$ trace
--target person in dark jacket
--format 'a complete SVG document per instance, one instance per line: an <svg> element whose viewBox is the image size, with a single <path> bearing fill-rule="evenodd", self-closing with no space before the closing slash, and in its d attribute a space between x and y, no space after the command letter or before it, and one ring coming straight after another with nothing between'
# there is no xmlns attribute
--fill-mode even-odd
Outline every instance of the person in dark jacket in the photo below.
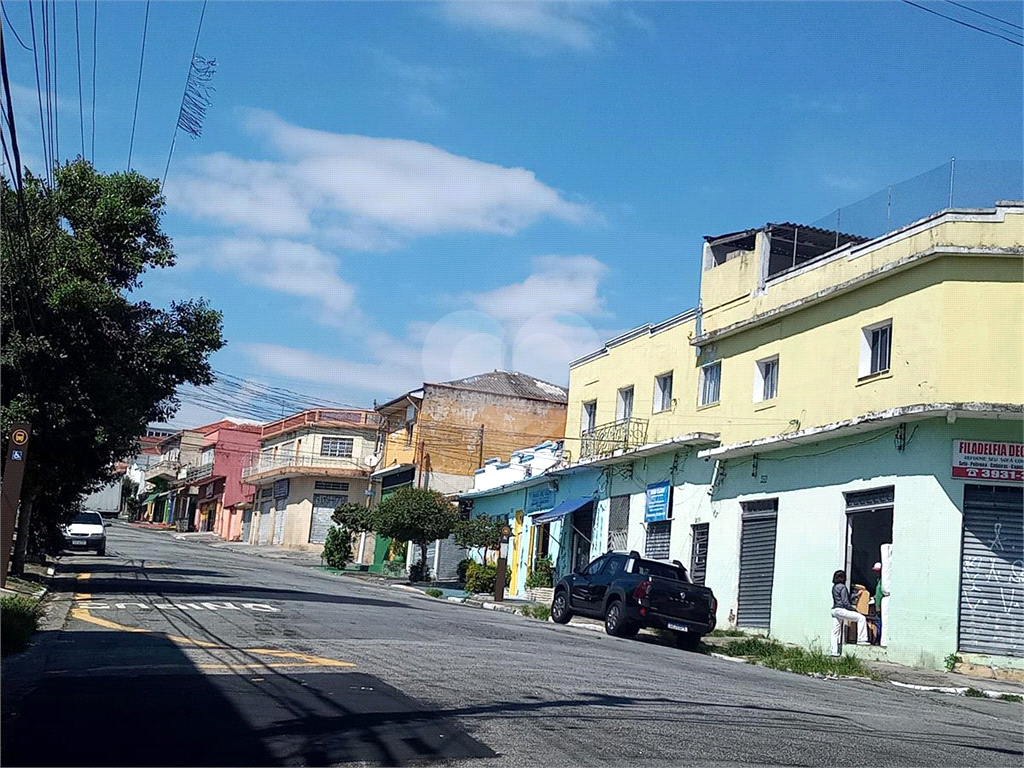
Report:
<svg viewBox="0 0 1024 768"><path fill-rule="evenodd" d="M833 620L831 650L832 656L841 656L841 651L843 630L845 621L855 621L857 625L858 644L869 644L866 617L854 609L851 603L850 594L846 584L846 575L844 570L836 570L833 576L832 593L833 606L831 613Z"/></svg>

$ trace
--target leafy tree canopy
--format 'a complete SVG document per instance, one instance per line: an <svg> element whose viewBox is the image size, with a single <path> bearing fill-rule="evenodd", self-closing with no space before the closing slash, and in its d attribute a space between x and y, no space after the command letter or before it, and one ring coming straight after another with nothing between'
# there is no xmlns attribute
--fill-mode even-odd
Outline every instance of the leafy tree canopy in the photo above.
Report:
<svg viewBox="0 0 1024 768"><path fill-rule="evenodd" d="M477 516L467 520L459 520L453 531L456 543L461 547L472 548L496 549L500 546L502 529L507 525L507 521L500 517Z"/></svg>
<svg viewBox="0 0 1024 768"><path fill-rule="evenodd" d="M0 363L3 385L0 395L0 436L6 442L13 422L26 421L32 424L32 441L22 489L22 524L35 506L38 524L53 526L63 521L81 494L97 489L110 478L112 465L136 453L138 439L150 422L167 420L180 407L175 395L178 385L212 383L209 356L223 346L221 314L199 299L176 303L166 310L130 298L148 270L175 264L171 241L159 226L164 202L157 182L134 173L101 174L83 159L55 169L52 186L27 172L21 201L8 179L2 178L2 228L0 268L3 295L0 304ZM14 567L24 556L24 544L19 540Z"/></svg>
<svg viewBox="0 0 1024 768"><path fill-rule="evenodd" d="M346 503L338 506L332 515L332 520L338 525L354 533L370 532L374 530L374 519L373 510L365 506L352 503Z"/></svg>
<svg viewBox="0 0 1024 768"><path fill-rule="evenodd" d="M420 546L421 562L425 563L427 546L433 541L447 538L452 532L458 520L457 508L440 493L432 490L409 487L403 487L382 500L372 514L373 529L381 535L400 541L410 541Z"/></svg>

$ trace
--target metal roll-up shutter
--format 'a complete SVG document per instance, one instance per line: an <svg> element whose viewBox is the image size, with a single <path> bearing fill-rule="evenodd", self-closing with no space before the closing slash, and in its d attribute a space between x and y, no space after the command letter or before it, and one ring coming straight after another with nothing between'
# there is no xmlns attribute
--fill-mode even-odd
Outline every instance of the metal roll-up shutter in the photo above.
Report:
<svg viewBox="0 0 1024 768"><path fill-rule="evenodd" d="M1024 489L1012 487L965 485L960 609L959 646L960 651L1006 656L1024 656L1024 564Z"/></svg>
<svg viewBox="0 0 1024 768"><path fill-rule="evenodd" d="M457 578L458 574L458 563L463 559L468 557L468 551L460 546L455 542L454 534L447 539L442 541L441 556L438 571L434 576L439 580L453 580Z"/></svg>
<svg viewBox="0 0 1024 768"><path fill-rule="evenodd" d="M694 584L705 585L707 555L709 538L709 523L692 525L693 536L690 575Z"/></svg>
<svg viewBox="0 0 1024 768"><path fill-rule="evenodd" d="M274 518L274 535L272 543L278 545L283 544L285 526L287 511L285 499L278 499L276 506L276 510Z"/></svg>
<svg viewBox="0 0 1024 768"><path fill-rule="evenodd" d="M253 514L253 510L247 508L243 513L241 532L240 540L244 542L248 542L250 537Z"/></svg>
<svg viewBox="0 0 1024 768"><path fill-rule="evenodd" d="M258 545L266 545L270 543L271 527L271 511L272 501L263 501L261 505L260 515L258 521L258 537L257 541Z"/></svg>
<svg viewBox="0 0 1024 768"><path fill-rule="evenodd" d="M617 550L626 550L628 543L628 532L630 501L630 495L612 496L609 501L608 549Z"/></svg>
<svg viewBox="0 0 1024 768"><path fill-rule="evenodd" d="M334 511L342 504L347 503L348 497L343 495L325 494L314 494L309 537L309 543L323 544L326 540L328 530L334 525L333 518Z"/></svg>
<svg viewBox="0 0 1024 768"><path fill-rule="evenodd" d="M777 521L777 499L743 504L737 622L738 626L770 629Z"/></svg>
<svg viewBox="0 0 1024 768"><path fill-rule="evenodd" d="M653 522L647 523L647 537L645 554L646 558L667 560L670 554L671 520Z"/></svg>

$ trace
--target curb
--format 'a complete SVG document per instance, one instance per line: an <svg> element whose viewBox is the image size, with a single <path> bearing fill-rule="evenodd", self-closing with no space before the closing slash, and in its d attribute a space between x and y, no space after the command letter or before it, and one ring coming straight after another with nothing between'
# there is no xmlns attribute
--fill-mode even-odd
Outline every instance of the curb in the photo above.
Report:
<svg viewBox="0 0 1024 768"><path fill-rule="evenodd" d="M935 692L949 695L964 696L970 688L957 686L953 687L945 686L930 686L905 683L893 680L887 681L893 685L902 688L925 692ZM1003 691L997 691L974 689L979 691L987 698L998 699L1004 696L1020 696L1023 694L1017 693L1011 693Z"/></svg>

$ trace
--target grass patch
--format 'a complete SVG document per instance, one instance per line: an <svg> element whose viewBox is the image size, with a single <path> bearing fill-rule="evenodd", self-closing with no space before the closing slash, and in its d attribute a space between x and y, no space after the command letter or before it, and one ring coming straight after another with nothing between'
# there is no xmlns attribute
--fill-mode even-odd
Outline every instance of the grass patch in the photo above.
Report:
<svg viewBox="0 0 1024 768"><path fill-rule="evenodd" d="M729 628L727 629L717 629L711 632L708 636L713 637L745 637L746 635L743 631L733 628Z"/></svg>
<svg viewBox="0 0 1024 768"><path fill-rule="evenodd" d="M969 687L964 694L966 697L977 698L986 698L984 693L981 691L972 687Z"/></svg>
<svg viewBox="0 0 1024 768"><path fill-rule="evenodd" d="M1024 697L1019 695L1011 694L1001 694L998 698L1003 701L1013 702L1020 703L1024 702Z"/></svg>
<svg viewBox="0 0 1024 768"><path fill-rule="evenodd" d="M29 641L37 630L42 613L42 609L38 602L31 598L23 596L4 596L0 601L0 654L5 655L22 651L27 647Z"/></svg>
<svg viewBox="0 0 1024 768"><path fill-rule="evenodd" d="M550 608L545 605L537 605L533 606L525 606L521 609L524 616L529 617L543 621L547 621L550 616Z"/></svg>
<svg viewBox="0 0 1024 768"><path fill-rule="evenodd" d="M427 595L434 598L439 598L443 597L444 592L443 594L442 590L435 588L429 588L423 591Z"/></svg>
<svg viewBox="0 0 1024 768"><path fill-rule="evenodd" d="M809 650L784 645L776 641L758 637L750 637L719 646L715 650L727 655L746 658L753 662L769 668L803 674L816 674L846 676L874 677L860 659L850 656L833 657L816 650Z"/></svg>

